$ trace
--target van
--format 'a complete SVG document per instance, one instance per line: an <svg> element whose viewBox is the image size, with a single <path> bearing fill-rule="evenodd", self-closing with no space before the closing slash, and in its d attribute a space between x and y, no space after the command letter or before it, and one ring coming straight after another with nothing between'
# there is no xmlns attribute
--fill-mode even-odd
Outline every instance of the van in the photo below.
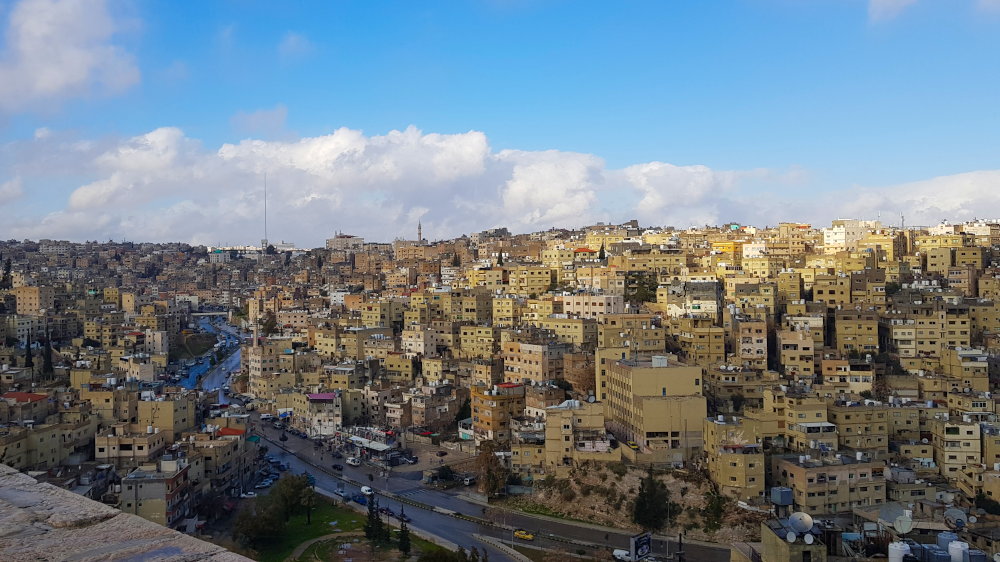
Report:
<svg viewBox="0 0 1000 562"><path fill-rule="evenodd" d="M631 551L623 549L615 549L612 554L613 558L616 560L624 562L628 562L632 561Z"/></svg>
<svg viewBox="0 0 1000 562"><path fill-rule="evenodd" d="M358 467L356 466L361 466L361 460L355 457L348 457L345 461L347 465Z"/></svg>
<svg viewBox="0 0 1000 562"><path fill-rule="evenodd" d="M464 486L468 486L473 485L476 481L476 477L474 476L468 476L463 479Z"/></svg>
<svg viewBox="0 0 1000 562"><path fill-rule="evenodd" d="M274 419L274 416L271 414L261 414L260 419L263 421L268 421Z"/></svg>
<svg viewBox="0 0 1000 562"><path fill-rule="evenodd" d="M370 496L374 495L374 492L372 488L368 486L363 486L359 489L361 493L366 496Z"/></svg>

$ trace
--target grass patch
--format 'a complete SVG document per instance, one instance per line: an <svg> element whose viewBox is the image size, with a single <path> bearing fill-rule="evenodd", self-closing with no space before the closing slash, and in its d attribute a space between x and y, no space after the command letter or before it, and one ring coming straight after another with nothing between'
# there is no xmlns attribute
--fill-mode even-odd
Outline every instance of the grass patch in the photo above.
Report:
<svg viewBox="0 0 1000 562"><path fill-rule="evenodd" d="M259 549L257 559L261 562L281 562L290 555L298 545L308 540L336 532L361 531L364 525L364 516L351 510L337 507L331 503L321 500L313 511L311 525L306 525L306 517L304 513L292 516L286 525L285 531L280 538ZM339 521L336 526L329 524L333 521Z"/></svg>
<svg viewBox="0 0 1000 562"><path fill-rule="evenodd" d="M370 543L359 534L360 541L355 543L354 536L346 536L317 542L305 550L296 560L300 562L322 562L340 560L348 558L358 561L366 561L371 559ZM411 556L418 556L423 553L444 552L443 548L430 542L418 538L411 534ZM395 560L404 560L404 555L398 551L394 542L390 545L378 547L375 551L375 559L388 561ZM347 551L343 557L339 553L339 546L346 542L352 543L351 549ZM394 539L398 533L393 532Z"/></svg>

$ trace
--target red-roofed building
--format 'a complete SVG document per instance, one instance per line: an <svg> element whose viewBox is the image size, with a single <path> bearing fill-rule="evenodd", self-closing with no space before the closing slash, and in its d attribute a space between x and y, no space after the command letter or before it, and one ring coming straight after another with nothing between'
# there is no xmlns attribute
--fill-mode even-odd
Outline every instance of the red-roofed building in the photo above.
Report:
<svg viewBox="0 0 1000 562"><path fill-rule="evenodd" d="M43 401L47 399L47 395L34 393L22 392L7 392L1 396L4 400L19 402L32 402Z"/></svg>
<svg viewBox="0 0 1000 562"><path fill-rule="evenodd" d="M240 429L228 427L224 427L218 430L218 436L237 436L245 434L245 431Z"/></svg>
<svg viewBox="0 0 1000 562"><path fill-rule="evenodd" d="M55 413L56 407L55 402L50 402L47 395L34 393L20 392L8 392L0 396L0 423L18 422L32 420L38 423L43 423L49 414Z"/></svg>

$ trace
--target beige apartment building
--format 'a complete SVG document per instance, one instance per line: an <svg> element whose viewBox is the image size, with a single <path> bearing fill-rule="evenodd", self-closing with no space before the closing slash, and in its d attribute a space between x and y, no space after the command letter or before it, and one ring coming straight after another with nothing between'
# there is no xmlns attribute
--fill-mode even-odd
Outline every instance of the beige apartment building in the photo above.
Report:
<svg viewBox="0 0 1000 562"><path fill-rule="evenodd" d="M740 418L721 416L704 419L704 447L709 475L723 495L745 501L759 498L764 494L765 474L765 458L759 438L755 434L752 426L744 424Z"/></svg>
<svg viewBox="0 0 1000 562"><path fill-rule="evenodd" d="M848 512L857 507L879 505L886 502L887 492L884 472L886 468L884 462L872 460L859 452L854 455L834 454L820 458L805 456L786 458L774 458L773 477L778 484L792 489L793 501L792 510L804 512L816 516Z"/></svg>
<svg viewBox="0 0 1000 562"><path fill-rule="evenodd" d="M707 412L707 402L702 393L702 367L679 364L674 356L659 355L642 358L617 360L607 365L607 409L609 426L622 442L634 441L637 446L637 452L656 462L670 463L679 466L692 460L701 453L703 442L703 421Z"/></svg>
<svg viewBox="0 0 1000 562"><path fill-rule="evenodd" d="M155 460L164 450L167 444L166 435L152 427L129 424L119 423L111 426L109 430L98 434L95 438L94 448L95 452L95 459L99 462L113 464L119 467L132 467Z"/></svg>

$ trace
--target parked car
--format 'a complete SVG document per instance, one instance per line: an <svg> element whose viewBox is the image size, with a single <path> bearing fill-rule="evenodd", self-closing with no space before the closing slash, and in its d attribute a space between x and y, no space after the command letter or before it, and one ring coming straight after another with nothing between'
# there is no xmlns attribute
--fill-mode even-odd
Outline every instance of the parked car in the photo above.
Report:
<svg viewBox="0 0 1000 562"><path fill-rule="evenodd" d="M340 464L336 464L336 463L331 465L331 468L336 471L342 471L344 470L344 466Z"/></svg>
<svg viewBox="0 0 1000 562"><path fill-rule="evenodd" d="M391 509L388 507L380 507L378 511L382 514L394 517L395 516L395 512Z"/></svg>
<svg viewBox="0 0 1000 562"><path fill-rule="evenodd" d="M256 492L250 491L249 491L240 495L241 498L253 498L257 497L257 496Z"/></svg>
<svg viewBox="0 0 1000 562"><path fill-rule="evenodd" d="M351 500L357 503L362 506L367 505L367 497L361 494L356 494L352 496Z"/></svg>
<svg viewBox="0 0 1000 562"><path fill-rule="evenodd" d="M337 459L341 459L345 457L342 456L344 455L339 452L333 452L332 454L333 458Z"/></svg>
<svg viewBox="0 0 1000 562"><path fill-rule="evenodd" d="M411 518L403 513L401 513L395 516L399 519L402 522L410 522Z"/></svg>
<svg viewBox="0 0 1000 562"><path fill-rule="evenodd" d="M361 493L366 496L370 496L374 495L374 492L372 488L368 486L362 486L360 490Z"/></svg>
<svg viewBox="0 0 1000 562"><path fill-rule="evenodd" d="M436 454L436 456L441 457L446 456L448 453L445 451L438 451L434 454Z"/></svg>

